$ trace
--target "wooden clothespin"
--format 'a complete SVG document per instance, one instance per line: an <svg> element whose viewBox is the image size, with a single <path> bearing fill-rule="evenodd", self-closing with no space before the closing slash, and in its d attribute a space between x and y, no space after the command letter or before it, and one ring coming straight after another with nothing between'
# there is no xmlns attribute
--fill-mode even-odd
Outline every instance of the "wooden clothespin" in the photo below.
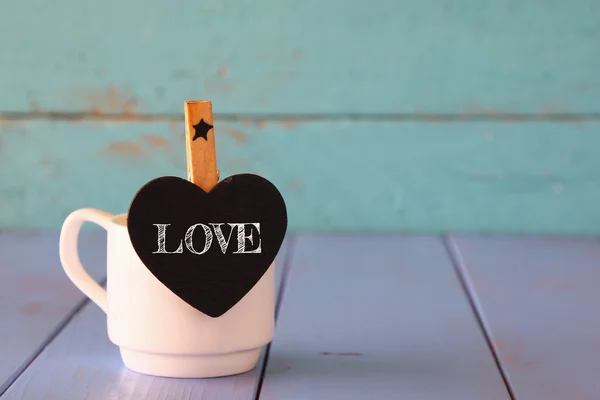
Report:
<svg viewBox="0 0 600 400"><path fill-rule="evenodd" d="M212 108L212 102L203 100L195 100L184 102L186 135L186 147L187 169L188 180L201 188L207 193L219 182L219 171L217 170Z"/></svg>

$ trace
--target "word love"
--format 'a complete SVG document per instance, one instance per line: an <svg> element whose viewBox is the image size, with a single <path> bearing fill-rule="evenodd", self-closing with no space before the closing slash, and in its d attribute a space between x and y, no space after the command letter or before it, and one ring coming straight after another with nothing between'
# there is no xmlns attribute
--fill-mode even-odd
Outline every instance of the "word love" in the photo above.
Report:
<svg viewBox="0 0 600 400"><path fill-rule="evenodd" d="M205 224L199 223L189 227L182 242L181 240L178 247L175 251L167 251L166 246L166 233L167 227L172 224L152 224L158 228L158 234L157 239L158 249L151 254L172 254L183 253L183 241L188 250L194 254L201 255L207 252L210 248L213 242L215 236L223 254L225 254L231 240L232 233L237 229L237 250L232 254L257 254L261 253L261 240L258 236L258 244L256 248L252 250L246 249L246 240L248 239L253 246L253 234L246 235L246 226L250 227L251 232L253 226L260 236L260 223L227 223L231 228L227 239L223 233L222 227L225 223L209 223L210 227ZM204 243L203 248L199 251L195 246L193 241L194 231L200 227L204 232Z"/></svg>

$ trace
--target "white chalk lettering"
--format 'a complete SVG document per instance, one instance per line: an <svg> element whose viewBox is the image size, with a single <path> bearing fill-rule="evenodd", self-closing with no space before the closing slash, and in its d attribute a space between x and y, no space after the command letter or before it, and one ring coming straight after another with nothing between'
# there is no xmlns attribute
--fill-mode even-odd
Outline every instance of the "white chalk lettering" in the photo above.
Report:
<svg viewBox="0 0 600 400"><path fill-rule="evenodd" d="M250 243L253 244L253 236L251 232L249 236L246 236L245 231L246 225L252 225L256 227L258 234L260 235L260 223L240 224L241 223L235 224L228 224L231 225L233 231L233 225L237 226L238 232L237 238L238 242L238 250L233 254L244 254L261 253L261 240L259 235L258 242L258 245L256 249L248 251L246 251L246 239L249 239Z"/></svg>
<svg viewBox="0 0 600 400"><path fill-rule="evenodd" d="M222 227L226 223L209 223L214 231L214 235L222 253L226 254L228 248L232 237L233 231L237 228L237 250L232 254L260 254L262 251L260 233L260 223L227 223L231 229L226 239ZM184 236L184 240L180 241L178 249L170 252L166 250L166 229L170 224L152 224L158 228L158 236L157 238L158 250L152 254L177 254L183 253L183 242L185 242L185 247L192 253L198 255L204 254L211 248L213 241L213 234L209 226L201 223L199 223L189 227ZM193 239L195 229L200 226L204 230L204 246L201 251L196 250ZM258 241L257 247L252 250L246 248L247 240L252 247ZM254 236L252 226L256 229L257 237L256 241ZM245 228L249 228L248 235Z"/></svg>
<svg viewBox="0 0 600 400"><path fill-rule="evenodd" d="M185 240L186 246L190 252L195 253L193 254L201 255L207 252L210 247L212 243L213 237L210 228L206 225L200 223L192 226L188 229L185 235ZM192 236L197 226L202 226L205 234L205 244L204 249L200 252L198 252L194 249Z"/></svg>
<svg viewBox="0 0 600 400"><path fill-rule="evenodd" d="M180 241L179 247L173 252L168 252L166 249L166 227L171 224L154 224L152 225L157 226L158 230L158 250L152 253L155 254L174 254L183 252L182 242Z"/></svg>
<svg viewBox="0 0 600 400"><path fill-rule="evenodd" d="M221 226L225 224L222 223L211 223L210 225L213 227L214 231L223 254L225 254L226 251L228 246L234 229L232 228L226 241L225 239L222 230Z"/></svg>

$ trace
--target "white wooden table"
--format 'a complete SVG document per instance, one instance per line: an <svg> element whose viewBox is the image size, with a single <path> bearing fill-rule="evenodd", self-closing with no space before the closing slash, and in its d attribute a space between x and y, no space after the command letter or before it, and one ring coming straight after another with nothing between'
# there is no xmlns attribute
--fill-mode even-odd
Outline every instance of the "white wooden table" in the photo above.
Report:
<svg viewBox="0 0 600 400"><path fill-rule="evenodd" d="M276 332L258 367L246 374L216 379L172 379L144 376L125 369L115 346L107 339L105 314L76 290L61 269L58 258L58 234L33 233L0 233L0 399L9 399L307 399L428 399L459 400L506 399L600 399L600 325L596 321L596 310L600 304L600 244L593 238L549 238L484 236L289 236L279 256L280 293ZM85 234L81 246L83 262L100 282L105 278L105 235L97 232Z"/></svg>

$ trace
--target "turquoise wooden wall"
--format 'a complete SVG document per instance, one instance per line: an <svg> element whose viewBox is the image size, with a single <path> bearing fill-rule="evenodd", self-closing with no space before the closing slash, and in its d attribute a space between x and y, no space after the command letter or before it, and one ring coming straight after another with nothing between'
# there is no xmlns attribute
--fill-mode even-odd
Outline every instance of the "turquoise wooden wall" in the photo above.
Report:
<svg viewBox="0 0 600 400"><path fill-rule="evenodd" d="M304 231L371 231L438 232L453 231L600 234L600 1L506 0L379 0L375 2L340 0L177 0L144 1L6 0L0 8L0 229L57 229L70 211L82 207L98 207L114 213L124 212L133 194L146 180L161 175L185 176L182 105L186 99L212 99L219 166L223 176L239 172L258 172L278 184L289 205L291 230Z"/></svg>

